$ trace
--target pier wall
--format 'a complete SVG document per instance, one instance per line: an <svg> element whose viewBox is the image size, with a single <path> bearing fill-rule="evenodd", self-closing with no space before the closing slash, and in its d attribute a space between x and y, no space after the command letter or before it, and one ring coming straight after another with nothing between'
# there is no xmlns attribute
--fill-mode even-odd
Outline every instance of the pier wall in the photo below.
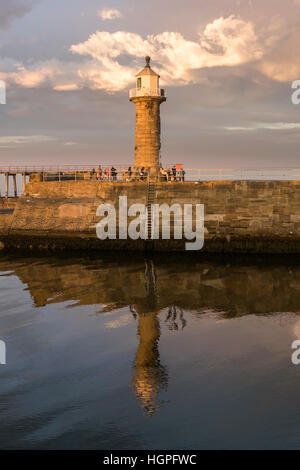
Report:
<svg viewBox="0 0 300 470"><path fill-rule="evenodd" d="M4 198L0 198L0 233L3 237L3 235L8 235L11 225L15 208L18 201L18 198L10 198L8 199ZM0 242L0 250L2 246L3 248L1 241Z"/></svg>
<svg viewBox="0 0 300 470"><path fill-rule="evenodd" d="M205 204L205 243L202 251L213 252L237 252L300 253L300 181L206 181L208 182L160 183L156 184L155 204ZM99 240L96 235L96 224L100 219L96 214L97 207L104 203L113 204L117 210L119 196L127 196L129 205L133 203L147 204L147 183L106 183L94 181L63 182L31 182L26 185L25 192L14 205L13 214L0 214L0 240L2 245L8 248L63 250L68 249L113 249L170 251L185 250L185 240L156 240L152 241L138 240Z"/></svg>

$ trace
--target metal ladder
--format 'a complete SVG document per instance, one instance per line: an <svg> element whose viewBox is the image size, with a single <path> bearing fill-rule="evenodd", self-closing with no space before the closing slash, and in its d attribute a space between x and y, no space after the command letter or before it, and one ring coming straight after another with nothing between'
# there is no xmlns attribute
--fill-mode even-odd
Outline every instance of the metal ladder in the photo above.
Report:
<svg viewBox="0 0 300 470"><path fill-rule="evenodd" d="M156 191L156 187L155 183L154 183L149 180L148 179L147 190L147 198L146 202L147 206L147 235L148 235L146 239L147 241L151 241L152 239L152 215L151 208L155 201Z"/></svg>

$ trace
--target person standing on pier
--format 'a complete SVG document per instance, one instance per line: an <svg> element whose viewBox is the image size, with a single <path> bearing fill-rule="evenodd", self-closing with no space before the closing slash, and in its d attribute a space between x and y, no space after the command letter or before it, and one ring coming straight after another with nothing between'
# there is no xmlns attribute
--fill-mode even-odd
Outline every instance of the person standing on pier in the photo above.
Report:
<svg viewBox="0 0 300 470"><path fill-rule="evenodd" d="M117 172L114 166L112 166L111 171L111 176L113 181L116 181L117 179Z"/></svg>
<svg viewBox="0 0 300 470"><path fill-rule="evenodd" d="M175 182L177 180L176 175L177 177L177 172L176 167L177 166L173 165L172 170L173 178Z"/></svg>
<svg viewBox="0 0 300 470"><path fill-rule="evenodd" d="M97 173L97 178L98 180L102 180L102 177L103 173L101 165L99 165Z"/></svg>
<svg viewBox="0 0 300 470"><path fill-rule="evenodd" d="M107 181L109 181L109 170L107 167L104 171L104 179Z"/></svg>

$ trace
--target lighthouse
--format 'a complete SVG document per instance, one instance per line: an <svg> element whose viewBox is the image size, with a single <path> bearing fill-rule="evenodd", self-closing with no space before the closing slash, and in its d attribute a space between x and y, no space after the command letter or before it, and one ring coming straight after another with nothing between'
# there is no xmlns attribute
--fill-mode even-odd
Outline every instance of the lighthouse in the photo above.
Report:
<svg viewBox="0 0 300 470"><path fill-rule="evenodd" d="M159 83L160 76L150 67L150 56L145 57L146 63L145 67L136 75L136 88L130 90L129 97L130 101L134 102L136 106L135 144L134 161L134 167L136 171L142 168L149 171L149 175L158 175L160 166L160 155L161 141L160 136L161 132L160 117L160 106L162 102L166 101L166 94L165 90L160 88Z"/></svg>

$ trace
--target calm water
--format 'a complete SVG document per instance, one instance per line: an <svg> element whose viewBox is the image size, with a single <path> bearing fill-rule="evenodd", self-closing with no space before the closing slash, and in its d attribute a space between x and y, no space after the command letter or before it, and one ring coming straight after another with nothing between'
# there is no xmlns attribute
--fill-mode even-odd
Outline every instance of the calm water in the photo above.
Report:
<svg viewBox="0 0 300 470"><path fill-rule="evenodd" d="M0 448L29 449L129 449L300 448L300 367L291 364L291 342L300 336L300 262L294 259L267 260L178 258L162 256L152 259L116 254L102 258L80 257L22 258L2 255L0 259L0 338L7 343L7 365L0 367Z"/></svg>

